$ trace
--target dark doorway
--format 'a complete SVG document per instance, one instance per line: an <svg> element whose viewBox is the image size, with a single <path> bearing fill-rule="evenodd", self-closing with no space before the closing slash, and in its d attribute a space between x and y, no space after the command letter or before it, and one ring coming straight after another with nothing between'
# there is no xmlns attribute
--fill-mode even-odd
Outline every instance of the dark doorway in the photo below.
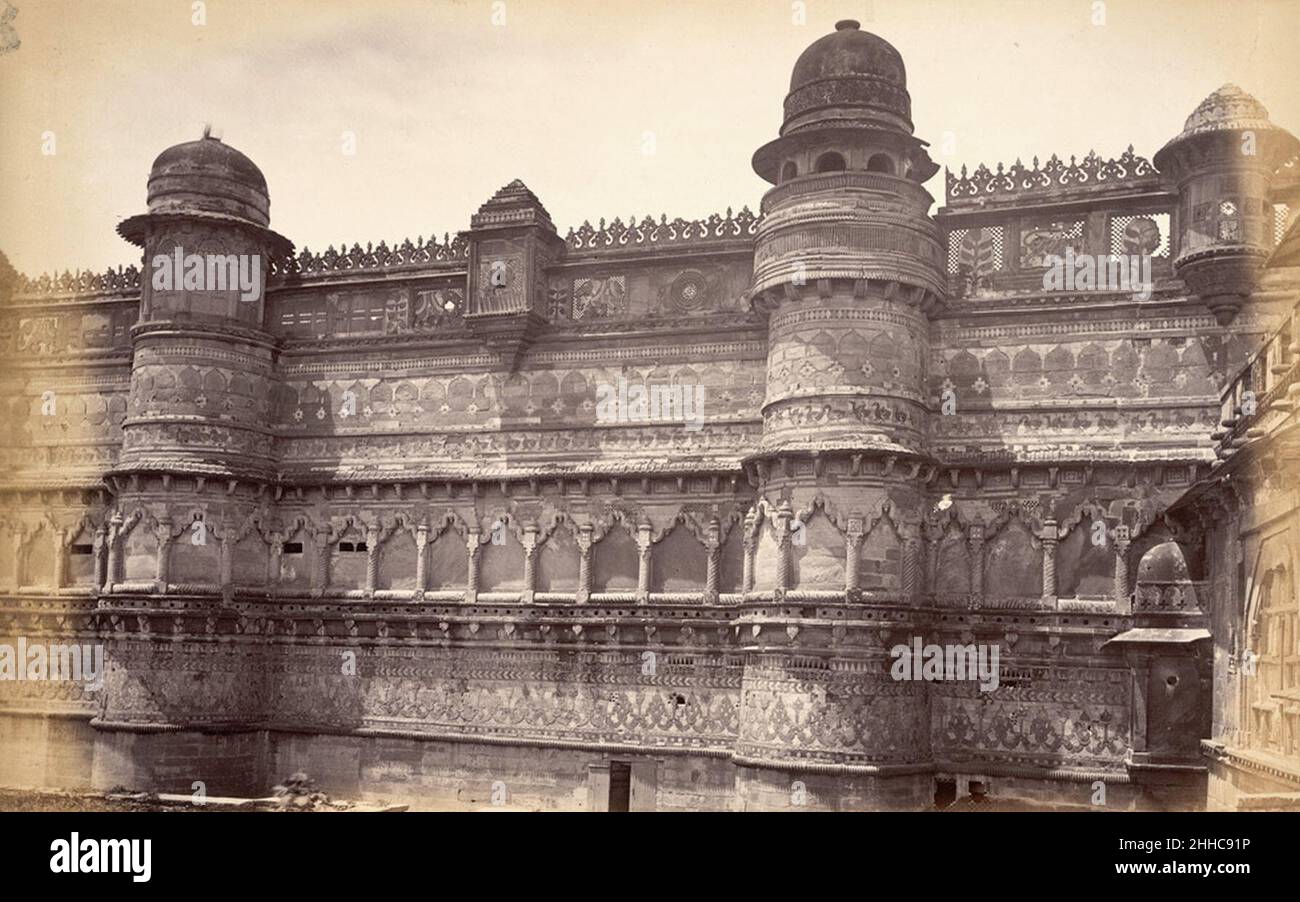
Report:
<svg viewBox="0 0 1300 902"><path fill-rule="evenodd" d="M609 797L608 812L629 812L631 774L630 764L621 762L612 762L610 766Z"/></svg>
<svg viewBox="0 0 1300 902"><path fill-rule="evenodd" d="M950 779L936 779L935 784L934 804L936 808L941 810L948 807L955 802L957 794L956 780Z"/></svg>

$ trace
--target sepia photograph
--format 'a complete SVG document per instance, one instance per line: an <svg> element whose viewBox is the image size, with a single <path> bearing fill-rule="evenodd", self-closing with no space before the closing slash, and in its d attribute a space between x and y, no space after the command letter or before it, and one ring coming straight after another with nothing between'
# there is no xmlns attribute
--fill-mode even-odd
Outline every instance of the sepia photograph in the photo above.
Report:
<svg viewBox="0 0 1300 902"><path fill-rule="evenodd" d="M1017 867L1060 878L1070 843L1080 879L1207 878L1218 888L1290 874L1300 782L1300 0L0 0L0 865L70 886L193 883L191 856L234 847L265 868L302 856L441 854L589 842L592 849L662 848L665 820L562 818L583 813L669 813L681 851L734 842L749 855L773 825L741 813L837 813L797 825L810 849L850 832L890 859L933 830L927 854L983 865L1015 846ZM546 820L460 817L489 812L552 815Z"/></svg>

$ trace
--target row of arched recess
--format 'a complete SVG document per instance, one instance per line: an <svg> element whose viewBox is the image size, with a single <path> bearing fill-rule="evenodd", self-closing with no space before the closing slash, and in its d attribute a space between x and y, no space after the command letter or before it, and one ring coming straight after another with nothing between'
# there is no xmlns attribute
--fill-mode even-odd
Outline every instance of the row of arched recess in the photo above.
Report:
<svg viewBox="0 0 1300 902"><path fill-rule="evenodd" d="M498 527L473 536L458 522L446 522L428 530L423 586L417 585L420 531L415 525L397 522L375 532L359 521L325 533L300 520L282 535L267 533L255 522L226 536L216 524L196 529L197 517L164 527L144 516L124 527L111 565L105 533L87 522L68 538L59 553L57 532L43 524L15 543L0 525L0 587L93 587L109 580L109 566L115 569L111 582L127 586L162 581L175 586L216 586L222 582L222 540L229 542L229 579L233 585L251 588L273 585L288 594L321 590L464 591L469 583L470 543L478 545L476 573L479 592L516 592L525 590L524 530L507 516ZM703 541L680 520L650 539L648 590L654 593L698 593L705 592L709 552ZM589 592L637 592L641 577L641 551L635 526L616 521L591 539ZM574 594L579 588L581 554L577 529L563 522L540 534L534 555L534 592ZM724 527L718 551L716 592L740 592L744 550L742 529ZM374 556L374 585L368 580Z"/></svg>
<svg viewBox="0 0 1300 902"><path fill-rule="evenodd" d="M228 544L230 584L249 588L275 586L286 595L331 590L464 591L471 581L469 543L478 545L476 576L478 592L525 591L525 527L504 516L500 528L473 535L451 517L424 532L398 519L379 526L346 519L329 530L298 520L281 533L270 532L254 519L225 535L217 525L194 526L199 514L164 525L138 513L121 527L114 555L109 555L106 529L89 521L59 531L42 522L15 536L13 525L0 523L0 588L93 587L109 581L122 585L163 582L178 586L216 586L223 583L222 544ZM1044 545L1039 523L1016 516L983 527L982 541L972 543L973 528L951 518L940 531L921 536L884 515L868 522L860 542L851 542L832 516L819 507L805 516L796 538L789 543L785 588L836 591L852 587L878 593L968 594L978 590L986 596L1028 597L1043 594ZM710 554L703 535L681 518L660 531L648 531L647 588L650 593L697 594L707 591ZM1101 597L1113 593L1117 549L1113 542L1095 543L1094 519L1086 514L1068 526L1053 548L1057 597ZM754 535L751 585L745 588L745 523L737 518L720 525L714 592L770 591L778 587L782 560L776 519L760 519ZM587 592L598 593L636 592L641 584L641 536L637 525L617 519L592 533ZM532 591L570 595L580 590L581 558L579 529L567 520L536 531ZM1159 525L1136 538L1125 552L1130 574L1144 551L1171 536ZM423 586L417 582L420 537L427 541ZM1202 564L1194 555L1188 562L1198 572Z"/></svg>
<svg viewBox="0 0 1300 902"><path fill-rule="evenodd" d="M815 173L827 173L845 171L848 165L844 155L837 151L831 150L820 153L813 159L810 172ZM891 175L897 174L894 160L886 153L876 153L867 158L866 171ZM783 162L780 174L780 184L802 175L798 161L792 159Z"/></svg>

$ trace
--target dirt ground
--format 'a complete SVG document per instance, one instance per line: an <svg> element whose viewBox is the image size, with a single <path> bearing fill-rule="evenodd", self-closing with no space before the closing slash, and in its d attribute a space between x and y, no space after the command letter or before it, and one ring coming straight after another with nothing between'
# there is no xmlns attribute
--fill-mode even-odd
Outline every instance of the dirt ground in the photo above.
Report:
<svg viewBox="0 0 1300 902"><path fill-rule="evenodd" d="M197 812L233 809L162 801L157 799L134 799L106 798L103 793L88 793L0 789L0 811L19 812L153 812L162 811ZM410 804L408 811L526 811L531 809L512 805L495 806L479 803L465 803L437 806ZM368 801L358 804L362 808L371 810L384 807L383 801Z"/></svg>
<svg viewBox="0 0 1300 902"><path fill-rule="evenodd" d="M195 812L219 810L213 806L207 807L189 804L166 803L156 799L110 799L99 793L81 793L0 789L0 811L31 812L101 812L164 811ZM1054 810L1053 807L1012 800L982 800L968 796L950 804L944 811L994 811L998 812ZM477 803L467 803L460 805L427 807L416 804L410 806L410 811L525 811L530 809L514 806L494 806ZM382 806L382 802L367 802L366 806Z"/></svg>

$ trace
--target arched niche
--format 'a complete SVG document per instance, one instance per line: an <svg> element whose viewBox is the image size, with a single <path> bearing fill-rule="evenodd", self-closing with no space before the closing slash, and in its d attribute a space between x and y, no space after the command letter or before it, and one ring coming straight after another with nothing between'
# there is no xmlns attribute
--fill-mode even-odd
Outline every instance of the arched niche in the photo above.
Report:
<svg viewBox="0 0 1300 902"><path fill-rule="evenodd" d="M756 591L771 591L776 588L780 558L780 550L775 531L776 522L765 518L759 523L753 570L754 583L752 588Z"/></svg>
<svg viewBox="0 0 1300 902"><path fill-rule="evenodd" d="M791 543L791 588L827 590L844 589L846 548L844 537L822 510L818 509L809 516L803 527L803 543ZM794 532L791 538L797 538L799 532Z"/></svg>
<svg viewBox="0 0 1300 902"><path fill-rule="evenodd" d="M63 584L68 586L91 587L96 584L98 575L95 569L96 559L94 545L94 534L89 524L83 524L71 538L67 546L64 562Z"/></svg>
<svg viewBox="0 0 1300 902"><path fill-rule="evenodd" d="M448 526L441 531L426 552L427 591L462 591L466 589L468 569L468 551L466 539L452 527Z"/></svg>
<svg viewBox="0 0 1300 902"><path fill-rule="evenodd" d="M560 524L536 550L535 590L539 592L574 593L578 588L580 554L577 542L571 530Z"/></svg>
<svg viewBox="0 0 1300 902"><path fill-rule="evenodd" d="M120 541L121 564L120 575L124 581L153 581L157 576L159 546L157 538L152 527L144 522L137 522ZM183 533L172 544L183 541L189 541L187 533Z"/></svg>
<svg viewBox="0 0 1300 902"><path fill-rule="evenodd" d="M867 160L867 171L871 172L891 175L895 175L896 169L895 164L890 156L884 153L875 153Z"/></svg>
<svg viewBox="0 0 1300 902"><path fill-rule="evenodd" d="M615 523L593 548L593 571L592 588L593 592L635 591L638 587L639 569L639 552L636 542L622 523Z"/></svg>
<svg viewBox="0 0 1300 902"><path fill-rule="evenodd" d="M220 540L211 526L204 521L191 520L168 545L168 581L175 584L217 584L220 578ZM127 579L153 579L156 575L156 566L151 563L147 571L142 560L141 576L128 576ZM135 528L128 539L137 537L146 527L142 525Z"/></svg>
<svg viewBox="0 0 1300 902"><path fill-rule="evenodd" d="M742 524L736 523L731 527L720 549L718 587L718 592L724 594L734 594L744 591L742 586L744 563L744 537Z"/></svg>
<svg viewBox="0 0 1300 902"><path fill-rule="evenodd" d="M513 529L514 524L501 521L501 525L488 531L487 535L497 538L483 544L480 553L480 591L486 592L501 591L522 591L524 587L524 554L522 546Z"/></svg>
<svg viewBox="0 0 1300 902"><path fill-rule="evenodd" d="M783 164L780 175L779 183L784 183L797 177L798 173L797 164L792 160L788 160Z"/></svg>
<svg viewBox="0 0 1300 902"><path fill-rule="evenodd" d="M949 525L939 545L934 581L934 594L969 594L972 590L970 579L970 555L967 541L963 530L954 523Z"/></svg>
<svg viewBox="0 0 1300 902"><path fill-rule="evenodd" d="M893 592L902 591L902 563L904 551L902 538L891 520L882 516L874 525L861 543L859 550L858 587L864 590Z"/></svg>
<svg viewBox="0 0 1300 902"><path fill-rule="evenodd" d="M235 585L254 587L266 586L270 563L270 546L258 528L251 528L231 547L231 578Z"/></svg>
<svg viewBox="0 0 1300 902"><path fill-rule="evenodd" d="M1056 547L1056 564L1057 596L1064 598L1093 597L1110 597L1114 591L1114 550L1109 532L1102 532L1106 525L1103 520L1093 520L1089 515L1078 522ZM1100 543L1092 541L1095 534L1103 537Z"/></svg>
<svg viewBox="0 0 1300 902"><path fill-rule="evenodd" d="M327 548L330 555L329 572L329 587L347 590L359 590L365 588L369 554L369 548L364 531L354 524L349 524L334 543Z"/></svg>
<svg viewBox="0 0 1300 902"><path fill-rule="evenodd" d="M834 151L826 151L817 157L814 168L817 173L824 173L844 171L847 168L844 156L838 152Z"/></svg>
<svg viewBox="0 0 1300 902"><path fill-rule="evenodd" d="M686 592L703 592L706 587L708 560L708 551L684 523L678 522L652 549L650 591L661 593Z"/></svg>
<svg viewBox="0 0 1300 902"><path fill-rule="evenodd" d="M1042 548L1029 527L1018 518L1012 518L985 542L984 594L1005 597L1042 597Z"/></svg>
<svg viewBox="0 0 1300 902"><path fill-rule="evenodd" d="M281 589L288 590L292 593L305 593L310 590L312 568L314 564L316 549L305 527L297 526L285 539L279 563L280 572L278 582Z"/></svg>
<svg viewBox="0 0 1300 902"><path fill-rule="evenodd" d="M55 537L51 529L44 522L29 538L25 546L21 582L22 586L39 587L53 587L55 583Z"/></svg>
<svg viewBox="0 0 1300 902"><path fill-rule="evenodd" d="M417 589L418 548L416 540L411 531L399 524L380 544L378 551L375 588L379 590L413 591Z"/></svg>

